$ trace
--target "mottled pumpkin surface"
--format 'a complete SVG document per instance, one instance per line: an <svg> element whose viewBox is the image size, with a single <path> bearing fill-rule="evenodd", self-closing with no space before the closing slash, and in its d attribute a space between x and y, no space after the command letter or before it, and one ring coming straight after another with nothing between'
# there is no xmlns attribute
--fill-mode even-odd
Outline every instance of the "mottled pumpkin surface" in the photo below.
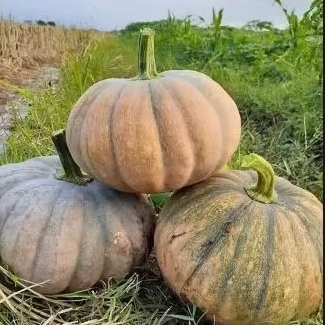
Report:
<svg viewBox="0 0 325 325"><path fill-rule="evenodd" d="M68 147L76 163L89 175L121 191L150 193L170 191L198 182L207 178L226 164L238 146L241 132L241 119L235 103L222 87L204 73L186 70L171 70L160 73L157 77L148 80L126 79L109 79L98 82L88 89L79 99L70 114L66 129Z"/></svg>
<svg viewBox="0 0 325 325"><path fill-rule="evenodd" d="M136 265L141 264L149 250L153 232L155 216L143 196L115 191L94 180L85 186L80 186L56 179L54 176L61 165L57 156L50 156L31 159L21 163L0 166L0 256L3 264L7 265L13 273L26 280L38 283L49 280L46 284L35 289L43 293L51 294L63 291L73 291L90 287L100 280L111 277L122 278Z"/></svg>
<svg viewBox="0 0 325 325"><path fill-rule="evenodd" d="M206 312L209 319L215 319L223 324L237 324L284 323L292 319L305 319L319 307L322 299L323 251L323 225L322 204L309 192L293 185L283 178L276 177L275 187L279 199L274 203L266 204L252 200L243 188L257 183L257 172L245 171L229 171L220 173L208 180L176 192L163 208L159 217L155 235L155 248L159 266L166 281L179 296L195 304Z"/></svg>

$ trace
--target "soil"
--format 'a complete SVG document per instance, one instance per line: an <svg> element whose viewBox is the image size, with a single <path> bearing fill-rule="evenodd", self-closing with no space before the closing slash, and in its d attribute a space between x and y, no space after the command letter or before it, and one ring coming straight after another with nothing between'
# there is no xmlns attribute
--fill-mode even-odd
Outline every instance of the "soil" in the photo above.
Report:
<svg viewBox="0 0 325 325"><path fill-rule="evenodd" d="M10 134L13 117L17 118L24 118L28 111L30 105L26 99L15 93L9 90L5 89L0 89L0 154L4 151L5 147L6 140ZM23 81L20 87L26 89L36 92L42 88L54 87L57 85L59 76L59 69L53 66L44 66L30 72L29 77Z"/></svg>

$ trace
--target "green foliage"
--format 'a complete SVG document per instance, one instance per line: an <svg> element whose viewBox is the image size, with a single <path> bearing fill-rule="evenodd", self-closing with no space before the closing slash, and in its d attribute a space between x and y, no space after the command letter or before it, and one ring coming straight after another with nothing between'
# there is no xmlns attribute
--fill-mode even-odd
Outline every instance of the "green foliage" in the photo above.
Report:
<svg viewBox="0 0 325 325"><path fill-rule="evenodd" d="M54 21L50 21L46 22L42 20L37 20L36 23L37 25L44 26L48 25L50 26L54 26L52 27L56 26L55 22Z"/></svg>
<svg viewBox="0 0 325 325"><path fill-rule="evenodd" d="M155 29L159 27L159 25L167 23L167 20L159 20L161 21L141 22L136 22L128 24L124 29L120 30L120 33L124 34L135 33L139 32L142 29L146 27L150 28Z"/></svg>
<svg viewBox="0 0 325 325"><path fill-rule="evenodd" d="M261 31L266 30L273 30L274 32L278 30L273 26L272 22L267 21L253 20L244 25L244 29L245 28L249 30Z"/></svg>
<svg viewBox="0 0 325 325"><path fill-rule="evenodd" d="M214 7L212 10L212 23L214 40L213 41L212 47L213 47L215 51L219 45L219 48L221 45L219 41L219 40L221 40L220 34L221 36L221 25L223 14L223 9L220 9L217 15L215 13Z"/></svg>
<svg viewBox="0 0 325 325"><path fill-rule="evenodd" d="M36 25L45 26L46 24L46 22L42 20L38 20L36 23L38 24Z"/></svg>
<svg viewBox="0 0 325 325"><path fill-rule="evenodd" d="M150 194L150 197L149 197L152 204L155 208L156 212L159 213L161 209L167 200L171 195L171 192L163 192L165 193Z"/></svg>

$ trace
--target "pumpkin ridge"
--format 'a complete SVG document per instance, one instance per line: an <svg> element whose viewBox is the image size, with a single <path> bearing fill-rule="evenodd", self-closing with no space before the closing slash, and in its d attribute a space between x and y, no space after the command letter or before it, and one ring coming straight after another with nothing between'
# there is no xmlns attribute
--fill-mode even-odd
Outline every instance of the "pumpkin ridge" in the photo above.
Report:
<svg viewBox="0 0 325 325"><path fill-rule="evenodd" d="M295 207L291 207L292 211L294 211L300 223L303 227L307 234L309 238L310 243L314 244L315 238L311 238L312 234L310 233L312 229L314 224L309 219L305 217L306 213L305 208L301 206L300 207L299 209L295 209ZM279 208L285 211L287 211L286 207L282 206L279 207ZM309 212L307 213L311 215L311 213Z"/></svg>
<svg viewBox="0 0 325 325"><path fill-rule="evenodd" d="M223 276L221 277L219 285L217 291L223 304L225 304L224 300L228 295L234 299L236 304L236 298L233 297L231 292L227 291L230 279L236 275L237 277L239 273L235 273L240 269L237 263L242 263L240 257L243 253L246 245L247 248L248 243L255 244L251 241L255 234L247 231L252 228L252 223L249 211L243 211L240 216L245 218L243 222L243 226L236 240L235 244L234 253L230 260L225 266L223 270ZM255 284L260 284L257 290L258 293L254 293L253 295L248 283L247 291L249 292L249 296L245 298L242 295L241 299L246 299L248 304L252 304L250 309L254 310L254 314L249 316L247 314L242 316L251 318L250 320L257 318L259 311L262 307L264 295L267 290L266 286L269 274L264 272L262 281L255 280ZM263 264L269 265L268 260L270 253L268 255L264 254L263 257ZM255 202L251 202L251 205L247 208L254 210ZM236 313L240 313L240 305L236 307L239 308ZM268 242L264 246L265 250L268 246ZM261 228L265 227L265 222L262 223L264 224ZM265 269L262 266L261 269ZM244 282L239 282L242 284ZM265 209L262 210L265 212ZM264 258L266 255L266 259ZM254 281L252 284L254 285Z"/></svg>
<svg viewBox="0 0 325 325"><path fill-rule="evenodd" d="M78 248L78 254L76 258L75 259L75 263L73 268L73 272L70 274L69 279L67 282L67 286L61 291L65 291L69 289L71 285L71 284L74 279L76 275L76 272L78 268L81 256L81 252L80 247L82 247L82 241L84 237L85 227L85 221L84 223L85 215L85 209L81 209L82 211L82 218L83 220L82 225L82 229L81 234L79 238ZM82 203L83 207L86 205L84 204L86 200L82 200Z"/></svg>
<svg viewBox="0 0 325 325"><path fill-rule="evenodd" d="M166 137L170 135L167 127L163 128L160 124L164 125L164 121L169 120L169 116L165 114L163 119L159 109L155 115L158 128L160 143L163 159L163 165L165 166L164 173L164 184L177 184L177 188L180 188L187 184L189 178L193 172L195 164L195 158L193 140L188 147L185 143L185 150L181 143L183 142L177 134L176 137L176 141L178 145L178 154L175 159L169 152L175 152L175 147L173 150L169 150L168 145L172 140L173 136L169 139ZM183 111L179 109L179 105L173 104L178 112L178 117L182 126L177 124L178 133L181 129L185 141L190 138L190 132L184 116ZM177 182L173 176L174 172L174 166L178 164L177 160L180 160L180 156L184 157L183 159L189 167L186 172L181 172L182 176ZM163 98L168 96L168 99L175 102L175 99L172 95L169 89L161 80L158 82L153 81L149 83L153 86L153 82L159 87L164 90ZM160 102L159 96L156 95L160 93L158 90L150 93L152 104ZM172 164L169 162L169 166L166 161L171 161ZM171 182L167 182L170 178Z"/></svg>
<svg viewBox="0 0 325 325"><path fill-rule="evenodd" d="M100 204L99 206L101 207L101 211L99 212L97 220L98 220L101 226L100 228L103 241L104 241L104 251L106 251L106 248L109 243L109 233L110 229L107 228L105 221L105 213L103 208ZM94 199L94 201L99 203L103 200L107 200L107 198L103 195L101 191L96 191L96 195L94 195L94 191L89 191L90 196ZM108 262L106 258L104 258L102 266L101 275L100 279L101 277L102 279L104 275L104 271L108 268L107 263ZM100 201L97 197L98 194L100 197Z"/></svg>
<svg viewBox="0 0 325 325"><path fill-rule="evenodd" d="M0 232L1 234L3 230L7 221L11 216L12 213L18 204L19 203L19 199L17 200L16 200L14 204L12 206L8 212L7 216L6 216L3 221L2 219L0 216L0 221L1 221L3 222L0 222ZM0 240L1 242L1 237ZM1 201L1 197L0 199Z"/></svg>
<svg viewBox="0 0 325 325"><path fill-rule="evenodd" d="M23 228L24 222L20 222L20 227L15 229L15 233L16 235L14 239L10 244L10 247L12 247L12 253L11 251L12 256L16 256L17 244L20 238ZM35 206L28 206L28 207L24 212L24 220L28 219L28 218L31 214L31 213L35 208ZM37 186L33 187L31 187L27 190L21 192L25 193L38 188L40 188L45 185L43 184L37 184ZM21 197L22 198L26 199L24 195L20 195L17 201L17 205L15 205L15 209L20 202ZM19 186L17 188L26 186L26 183L27 183L28 186L29 181ZM2 228L1 233L5 230L5 225L7 224L4 224ZM33 271L31 267L29 274L30 273L34 272ZM34 180L30 180L31 183ZM9 219L11 218L7 218L6 221ZM10 194L10 192L7 193ZM9 266L12 267L12 265Z"/></svg>
<svg viewBox="0 0 325 325"><path fill-rule="evenodd" d="M276 178L276 183L275 187L277 192L281 193L281 195L279 195L279 199L280 199L279 203L282 203L286 201L287 200L281 200L282 197L287 197L291 199L295 197L297 197L297 192L302 193L298 190L300 189L294 188L290 186L290 188L288 188L287 180L283 179L280 179L277 175ZM293 184L290 185L294 186ZM299 194L298 197L299 199Z"/></svg>
<svg viewBox="0 0 325 325"><path fill-rule="evenodd" d="M61 197L66 195L65 191L61 191L54 189L56 190L52 191L58 195L53 195L50 202L51 208L48 215L47 219L43 227L40 232L41 236L38 239L36 246L36 253L33 260L31 264L32 265L34 266L32 270L31 278L33 282L34 277L35 267L35 266L38 262L41 256L42 251L41 249L43 246L42 242L43 243L46 231L50 222L53 217L52 214L56 207L61 203L59 199ZM73 186L75 187L71 190L75 190L79 187L77 186ZM64 215L64 211L61 215L61 216ZM54 271L52 270L51 274ZM46 280L50 280L52 279L48 279Z"/></svg>
<svg viewBox="0 0 325 325"><path fill-rule="evenodd" d="M14 208L10 210L10 214L8 216L5 220L5 221L2 226L0 234L1 233L2 233L5 228L5 226L8 220L10 220L11 215L14 210L18 204L22 195L15 203L13 207ZM11 244L11 246L13 249L13 251L11 251L11 255L15 255L14 252L15 252L16 244L18 240L19 235L18 233L20 229L19 227L16 232L15 230L16 236L12 246ZM0 248L0 252L2 249L3 244L4 243L0 242L1 243ZM25 212L29 213L27 212L32 209L31 207L30 209ZM0 238L1 241L2 241L2 238ZM2 256L2 252L1 253Z"/></svg>
<svg viewBox="0 0 325 325"><path fill-rule="evenodd" d="M186 234L192 233L197 231L197 234L193 236L193 240L200 239L203 235L209 237L203 244L199 246L206 247L211 246L213 239L212 239L214 232L214 228L217 228L224 223L223 219L224 215L228 210L223 210L224 213L220 217L217 221L211 221L214 217L215 212L212 212L216 209L214 207L210 208L209 202L211 201L211 197L204 197L198 206L192 206L192 210L200 209L205 206L205 210L206 215L208 215L210 220L213 224L209 229L209 235L207 235L203 229L203 232L198 229L199 228L187 229L186 231L182 230L181 232L177 232L173 231L173 233L170 237L168 244L170 245L176 239ZM191 211L186 209L181 211L181 214L186 217L177 218L174 223L178 226L192 223L192 218ZM221 194L218 198L218 201L221 201L229 199L229 193L226 192ZM185 242L183 247L178 245L180 250L188 248L186 243ZM213 249L215 253L218 249L217 247L219 243L217 243ZM235 200L240 202L244 200L240 197ZM187 217L188 213L190 217ZM165 216L161 216L164 218L165 220ZM212 198L215 196L213 194ZM157 237L157 242L159 241ZM168 211L165 212L168 214ZM189 201L192 202L192 200Z"/></svg>
<svg viewBox="0 0 325 325"><path fill-rule="evenodd" d="M196 90L197 90L200 95L209 103L215 113L217 117L218 126L221 130L221 134L224 134L224 125L226 125L226 123L220 123L220 119L218 118L218 114L215 108L214 109L214 105L211 101L202 90L201 88L192 85L188 78L188 75L183 74L178 74L177 76L172 77L168 75L169 78L180 79L188 84ZM224 88L219 84L215 82L212 78L204 74L197 71L186 70L186 71L190 71L191 73L195 72L198 76L200 78L204 78L215 86L217 85L219 89L224 95L228 95ZM225 138L221 137L220 136L220 147L224 153L225 150L224 139ZM231 97L229 98L234 102L235 106L236 104ZM194 80L198 78L194 77L191 76ZM240 115L238 111L239 120L240 119ZM224 156L221 153L220 157ZM214 171L212 171L213 175Z"/></svg>
<svg viewBox="0 0 325 325"><path fill-rule="evenodd" d="M20 191L22 194L41 187L44 185L42 184L38 184L35 186L34 187L29 184L30 183L31 183L35 180L33 179L28 179L30 180L26 180L23 184L18 186L16 185L15 185L1 197L0 196L0 201L4 199L3 198L10 195L12 191L17 191L17 188L26 187L24 186L29 185L29 188L25 190L20 190ZM23 195L21 195L10 210L9 215L7 215L1 227L0 228L0 234L3 230L6 222L10 217L11 212L15 209L18 204L21 197L23 197ZM1 221L1 217L0 219Z"/></svg>
<svg viewBox="0 0 325 325"><path fill-rule="evenodd" d="M191 82L187 79L189 77L185 75L177 75L177 77L175 78L174 76L174 79L181 79L184 83L185 82L195 89L210 105L212 109L213 113L214 111L217 117L218 117L218 115L215 109L213 104L210 100L205 94L206 93L202 92L200 88L193 86ZM224 127L222 122L221 124L218 118L216 120L218 122L218 126L221 130L221 134L224 134ZM202 78L203 77L209 81L214 83L214 80L202 73L200 73L200 77ZM223 137L220 138L221 143L220 144L220 148L224 149ZM225 91L220 84L218 84L224 93ZM220 154L220 157L222 157L222 154Z"/></svg>
<svg viewBox="0 0 325 325"><path fill-rule="evenodd" d="M253 317L254 319L258 317L264 306L268 290L268 287L270 283L269 279L272 271L272 253L274 249L275 239L275 229L276 225L275 221L276 217L273 207L265 209L267 217L266 230L267 237L266 235L266 242L264 247L265 249L265 264L262 269L264 270L262 283L259 291L257 294L257 302Z"/></svg>
<svg viewBox="0 0 325 325"><path fill-rule="evenodd" d="M22 222L20 227L18 228L17 226L15 233L16 231L16 237L15 237L13 242L11 243L11 247L13 247L12 254L14 256L18 255L16 254L17 248L17 244L21 235L21 233L23 226L23 222ZM25 221L30 215L30 214L34 207L29 207L31 208L27 209L26 210L23 221ZM33 272L32 266L29 270L29 277ZM12 266L13 265L9 265L10 269Z"/></svg>
<svg viewBox="0 0 325 325"><path fill-rule="evenodd" d="M308 234L310 238L308 240L315 251L315 255L318 261L319 259L318 252L315 248L311 239L310 234L303 223L301 221L299 217L297 218L291 218L292 220L291 221L287 214L285 209L282 208L284 207L280 207L280 210L282 210L282 215L281 217L286 219L290 227L291 232L287 233L291 234L293 239L295 243L295 247L299 247L299 242L301 241L301 237L297 238L297 234L295 228L299 228L303 229L304 232ZM292 316L291 319L298 316L295 316L299 314L299 307L301 306L305 306L304 293L304 277L303 279L304 274L303 270L301 270L299 280L299 287L296 308L294 309L298 311L295 313L297 314ZM304 259L298 254L296 249L295 259L296 258L298 266L299 265L303 265ZM293 222L297 223L294 228ZM322 263L320 260L319 262L320 266ZM298 214L295 215L298 216Z"/></svg>
<svg viewBox="0 0 325 325"><path fill-rule="evenodd" d="M100 180L100 178L95 171L97 171L96 170L93 165L93 160L89 160L89 155L90 157L89 150L89 138L87 137L83 139L85 144L84 148L85 148L84 152L81 147L81 150L80 150L82 158L83 163L87 168L86 172L89 173L90 169L92 171L91 173L93 177L99 180ZM82 134L88 134L83 132L84 127L88 128L88 123L86 123L89 117L90 112L86 113L80 127L80 132L79 137L82 138ZM97 98L95 96L93 101L90 105L94 104L95 103ZM79 148L81 142L79 140Z"/></svg>
<svg viewBox="0 0 325 325"><path fill-rule="evenodd" d="M148 256L148 254L150 250L150 240L148 236L145 236L145 226L143 222L135 221L138 226L139 224L139 227L141 230L142 241L147 243L147 246L145 252L145 256ZM143 257L139 260L138 256L140 255L138 251L142 251L138 248L134 247L132 240L130 240L131 242L133 252L137 252L137 254L133 255L132 256L132 260L134 265L138 265L143 262L145 258ZM137 260L135 259L137 256Z"/></svg>
<svg viewBox="0 0 325 325"><path fill-rule="evenodd" d="M180 105L180 101L179 100L178 95L175 91L174 92L172 87L168 87L164 82L163 78L160 80L161 86L162 84L168 93L177 103L176 107L179 109L180 115L184 121L184 133L185 131L187 136L190 140L191 146L191 160L194 162L195 160L196 152L196 148L194 144L192 133L191 133L188 125L186 122L186 118L184 113L184 109L182 109L182 105ZM192 163L191 171L188 173L188 177L186 178L190 179L192 176L194 171L195 165L195 164L196 163ZM177 78L173 78L176 79L177 81Z"/></svg>
<svg viewBox="0 0 325 325"><path fill-rule="evenodd" d="M115 230L109 227L107 223L103 217L106 214L101 212L98 216L101 224L102 233L105 243L105 247L110 244L110 240L108 240L113 237L112 229L114 231ZM128 194L130 193L123 192L119 192L115 190L102 192L100 189L98 191L103 199L107 200L108 196L112 197L113 196L115 197L117 193L122 196L126 199L130 199L133 200L133 197ZM145 231L144 224L144 217L143 220L140 216L141 222L137 219L138 213L132 214L132 212L137 212L136 209L132 208L131 217L132 215L132 220L134 222L141 228L141 231ZM130 245L132 254L128 257L132 259L130 264L135 265L135 256L135 252L139 252L139 249L135 248L132 241L133 237L129 237L128 241ZM126 206L117 200L113 203L118 206L118 210L122 213L125 208L126 214L130 211L128 208L130 206ZM116 220L118 220L119 224L123 226L124 229L127 229L124 223L125 221L127 225L131 220L129 219L119 217L115 217ZM102 277L103 278L105 273L108 268L107 260L105 259L104 264L103 262ZM141 232L142 238L146 237ZM110 236L107 235L110 233ZM147 241L142 241L145 242Z"/></svg>
<svg viewBox="0 0 325 325"><path fill-rule="evenodd" d="M120 223L123 227L123 229L127 229L127 225L129 221L130 223L130 219L126 220L126 218L118 218ZM131 252L138 251L140 250L135 248L131 238L128 238L128 242L130 246ZM128 210L126 209L125 209L124 205L123 205L119 202L116 203L120 206L120 208L122 212L124 208L125 210L126 211ZM130 256L132 260L131 262L134 266L135 257L133 253L132 256ZM143 232L143 229L142 224L139 224L140 227ZM135 223L138 224L135 219L134 219ZM125 224L125 221L127 221L127 224ZM144 239L144 236L143 237Z"/></svg>
<svg viewBox="0 0 325 325"><path fill-rule="evenodd" d="M97 148L97 142L98 138L92 135L98 130L99 136L105 142L110 144L109 136L112 131L110 127L109 120L112 113L112 108L120 97L120 93L127 84L126 80L121 80L117 83L113 83L111 79L107 79L105 84L103 84L99 94L95 94L94 100L89 107L86 117L83 119L82 130L85 131L80 137L78 143L81 148L83 162L87 165L87 169L92 171L87 173L100 181L104 182L106 177L106 172L107 166L105 162L106 157L101 156L97 157L98 150L93 150ZM103 111L105 112L104 117L99 120L96 124L95 122L98 115L102 115ZM112 88L108 94L105 91L108 86Z"/></svg>
<svg viewBox="0 0 325 325"><path fill-rule="evenodd" d="M217 128L219 131L219 136L215 141L218 141L218 150L224 152L224 148L223 137L220 135L224 133L221 132L223 129L219 120L218 115L213 105L206 97L197 87L193 86L191 82L185 78L177 76L172 76L168 75L168 80L172 79L177 82L181 79L183 83L188 85L192 89L191 94L195 93L208 104L204 106L209 108L209 110L213 113L215 117L215 121L218 125ZM215 160L215 165L210 171L205 174L204 179L212 175L215 171L216 166L220 165L220 159L223 159L223 154L219 154L219 160ZM190 131L189 127L187 127L189 137L191 141L193 148L193 157L196 157L198 154L198 150L194 144L197 142L193 141L193 137ZM197 176L193 178L195 175L195 165L193 165L192 172L189 179L189 185L197 183ZM169 87L173 92L175 96L172 97L179 103L180 101L178 97L180 94L172 90L173 88ZM185 120L184 112L188 114L188 110L180 109ZM178 105L178 107L182 108L182 105ZM202 178L200 177L199 182Z"/></svg>
<svg viewBox="0 0 325 325"><path fill-rule="evenodd" d="M136 215L139 215L139 213L134 213L132 212L137 212L137 207L132 205L132 209L130 209L124 205L122 205L120 201L116 203L120 206L121 211L125 210L126 212L130 211L132 219L120 218L118 219L122 220L120 222L122 226L126 229L131 222L140 228L141 230L140 234L141 234L143 241L143 242L149 242L149 239L150 235L151 235L150 232L146 231L145 224L145 220L146 218L144 217L146 212L144 208L142 207L141 206L142 212L139 218L135 218ZM132 251L133 251L132 258L132 264L135 265L140 265L138 264L142 261L139 261L139 256L144 255L138 253L144 248L138 245L134 245L134 241L133 237L130 237L129 239ZM146 246L146 251L145 256L148 252L151 247L149 247L149 243L148 244L147 248ZM129 199L133 200L132 198ZM150 225L149 223L148 226Z"/></svg>
<svg viewBox="0 0 325 325"><path fill-rule="evenodd" d="M87 222L86 220L94 218L100 225L99 230L102 240L104 236L104 240L105 244L103 246L104 250L107 243L107 234L106 229L103 225L103 220L105 213L103 210L103 206L99 203L104 201L99 200L97 196L99 194L103 200L103 196L96 191L96 195L95 196L94 192L89 190L82 194L81 200L84 207L86 202L95 202L100 208L100 212L95 215L89 215L85 212L89 211L89 210L82 208L82 228L81 233L77 247L78 247L78 255L75 261L74 270L69 279L68 285L64 290L73 291L80 289L75 287L75 281L80 282L77 277L79 270L80 272L81 264L82 260L86 260L85 256L81 255L85 252L81 249L86 246L85 244L89 243L88 239L85 235L88 229L86 228ZM96 265L102 262L102 266L96 277L98 281L94 280L97 282L100 280L103 273L104 263L104 259L97 261ZM95 269L89 270L92 275L94 275ZM92 286L96 283L91 283L90 286ZM88 200L87 195L90 195L89 199Z"/></svg>
<svg viewBox="0 0 325 325"><path fill-rule="evenodd" d="M286 217L286 213L278 206L272 204L269 211L275 222L275 242L278 246L276 250L274 250L274 257L275 261L288 266L287 260L289 261L289 265L293 266L293 270L287 270L287 275L290 271L292 273L288 278L289 282L291 276L293 285L287 289L287 284L282 281L278 278L278 273L281 268L281 264L278 269L273 268L275 275L271 277L269 285L271 288L268 292L267 302L265 302L265 310L267 310L273 306L274 308L273 312L275 318L277 318L280 310L282 309L282 319L285 324L295 317L305 307L302 305L298 306L299 300L299 288L301 285L301 279L302 275L299 262L296 237L289 231L292 230L292 222L295 218L293 212L289 213L290 217ZM279 299L277 299L275 307L273 299L281 296L287 298L280 307ZM288 255L287 252L289 247L294 247ZM271 207L276 210L273 214ZM287 290L290 292L290 295L287 294ZM300 310L297 313L297 306Z"/></svg>
<svg viewBox="0 0 325 325"><path fill-rule="evenodd" d="M109 119L108 123L110 132L108 132L109 136L109 139L111 147L112 160L114 168L114 172L115 172L119 181L125 188L126 189L135 190L131 188L130 187L124 178L120 171L120 168L117 162L115 149L115 145L114 141L112 137L115 123L114 122L114 117L115 113L118 108L117 104L119 100L121 97L122 92L127 88L127 84L126 84L121 87L121 88L117 96L117 97L111 107L111 111L109 115Z"/></svg>
<svg viewBox="0 0 325 325"><path fill-rule="evenodd" d="M75 105L76 108L71 111L66 125L70 125L66 130L67 145L72 156L81 169L88 173L89 173L89 170L83 154L82 150L80 146L80 141L77 142L69 141L71 137L81 138L81 131L84 123L88 114L88 108L92 106L101 92L104 81L97 83L99 84L95 84L88 89L79 99ZM76 123L72 124L69 122L74 119L76 115L81 121L80 125ZM77 144L77 145L72 148L72 144ZM90 92L93 91L93 93Z"/></svg>
<svg viewBox="0 0 325 325"><path fill-rule="evenodd" d="M160 146L160 151L162 163L162 166L166 165L165 164L165 155L164 151L162 147L162 140L160 124L156 121L158 121L160 116L159 114L159 110L157 110L156 103L155 99L152 93L152 86L150 80L148 83L148 91L150 98L150 103L152 108L152 112L154 116L157 132L158 137ZM159 172L160 183L165 181L166 177L164 168L162 168Z"/></svg>
<svg viewBox="0 0 325 325"><path fill-rule="evenodd" d="M319 218L308 210L305 206L301 204L301 198L294 198L290 197L290 199L294 202L290 202L290 205L286 202L279 206L283 209L289 209L295 212L301 220L305 225L307 230L309 231L314 225L313 221L309 220L312 218L306 218L306 215L308 215L312 214L315 219L315 220L319 221ZM322 210L322 207L319 208ZM320 221L323 222L323 219Z"/></svg>
<svg viewBox="0 0 325 325"><path fill-rule="evenodd" d="M282 196L288 197L293 200L298 200L298 202L301 202L301 197L302 195L306 197L307 199L312 200L315 205L319 206L320 209L323 209L322 203L316 198L314 194L310 192L291 183L286 179L276 176L277 182L278 191L282 191ZM290 188L288 188L288 185L290 185Z"/></svg>
<svg viewBox="0 0 325 325"><path fill-rule="evenodd" d="M249 207L253 203L248 201L248 203L244 201L235 207L234 206L231 212L227 211L228 216L225 220L219 231L215 235L213 239L208 241L208 242L212 243L205 246L205 248L202 252L196 263L196 265L185 281L181 288L180 292L183 292L184 287L189 285L189 284L192 279L203 265L204 261L209 258L213 250L221 240L228 236L230 228L242 215ZM239 211L242 213L237 213Z"/></svg>
<svg viewBox="0 0 325 325"><path fill-rule="evenodd" d="M311 212L305 210L307 209L300 204L298 209L297 210L297 205L293 205L289 208L296 213L296 215L306 231L307 234L309 238L309 240L313 248L314 248L319 261L319 264L321 268L321 272L323 275L323 252L321 248L322 244L322 238L317 238L317 242L314 238L311 237L311 231L315 228L313 222L310 221L310 219L306 218L306 215L311 214ZM282 209L286 210L286 207L281 206ZM317 231L313 231L313 233L317 234ZM319 245L316 245L317 244L319 239Z"/></svg>
<svg viewBox="0 0 325 325"><path fill-rule="evenodd" d="M311 193L309 193L304 190L302 191L300 191L300 196L302 195L306 197L307 199L312 200L315 205L316 205L321 209L323 209L323 207L320 201ZM296 192L292 195L290 195L290 198L296 201L297 200L299 200L299 196L297 194L298 190L296 188L295 190ZM302 189L294 185L297 188L301 190Z"/></svg>
<svg viewBox="0 0 325 325"><path fill-rule="evenodd" d="M251 227L250 220L250 216L245 217L244 213L246 213L246 210L251 208L252 204L252 201L251 204L246 208L248 209L241 209L244 210L239 212L240 216L244 216L243 228L237 238L234 250L234 254L231 259L227 264L225 267L225 269L218 288L218 292L220 293L220 299L224 298L227 294L227 288L228 282L233 275L236 269L236 265L237 259L242 253L244 246L247 242L248 238L247 230ZM242 206L242 208L244 207L246 206Z"/></svg>
<svg viewBox="0 0 325 325"><path fill-rule="evenodd" d="M109 230L112 235L111 238L116 235L117 235L118 232L114 234L117 228L109 226L107 220L102 219L103 223L103 228L105 235L107 234ZM125 227L124 221L129 222L130 219L126 219L122 217L118 217L114 220L115 226L116 224L119 226L124 230L126 235L128 233L127 228L128 227ZM119 212L127 211L128 207L126 207L118 201L114 202L119 208ZM126 238L131 252L133 253L134 251L132 240L131 240L128 235ZM134 262L134 258L133 254L127 256L128 258L128 263L129 265L133 265L132 263ZM103 262L103 267L102 274L105 274L104 273L107 269L107 265L106 260L104 264ZM107 275L111 276L115 276L116 275L112 273L114 269L113 270L111 269L109 274ZM112 264L116 263L110 259L111 264ZM106 243L109 243L109 240L107 240ZM114 209L118 209L115 206ZM108 235L106 239L109 239ZM119 249L121 248L120 246Z"/></svg>

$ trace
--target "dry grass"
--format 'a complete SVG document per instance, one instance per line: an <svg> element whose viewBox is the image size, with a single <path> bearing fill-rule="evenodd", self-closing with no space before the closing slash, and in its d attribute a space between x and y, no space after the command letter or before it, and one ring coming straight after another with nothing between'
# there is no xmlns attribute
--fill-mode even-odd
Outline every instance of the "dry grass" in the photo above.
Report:
<svg viewBox="0 0 325 325"><path fill-rule="evenodd" d="M150 257L143 267L137 269L135 273L130 274L126 279L118 281L112 279L100 282L92 289L71 293L65 293L49 296L45 296L35 291L37 284L23 282L4 267L0 266L0 325L7 325L209 325L218 325L209 323L204 320L204 314L194 306L185 305L167 288L162 279L160 273L152 270L152 263L155 264L154 256ZM309 319L303 322L294 321L286 325L323 325L322 308Z"/></svg>
<svg viewBox="0 0 325 325"><path fill-rule="evenodd" d="M48 296L37 293L34 289L38 286L36 284L23 282L4 267L0 266L0 325L7 325L81 325L183 325L185 319L189 325L201 325L202 315L196 308L182 305L168 288L164 284L161 277L150 270L147 262L143 267L139 268L126 279L118 281L111 279L99 283L92 289L71 293L64 293Z"/></svg>
<svg viewBox="0 0 325 325"><path fill-rule="evenodd" d="M48 26L31 25L2 20L0 20L0 80L8 82L15 85L20 85L25 78L30 74L30 72L45 64L59 64L66 53L77 53L83 49L93 39L97 39L107 35L107 33L91 30L83 30L72 28L68 28ZM0 92L3 91L0 83Z"/></svg>

